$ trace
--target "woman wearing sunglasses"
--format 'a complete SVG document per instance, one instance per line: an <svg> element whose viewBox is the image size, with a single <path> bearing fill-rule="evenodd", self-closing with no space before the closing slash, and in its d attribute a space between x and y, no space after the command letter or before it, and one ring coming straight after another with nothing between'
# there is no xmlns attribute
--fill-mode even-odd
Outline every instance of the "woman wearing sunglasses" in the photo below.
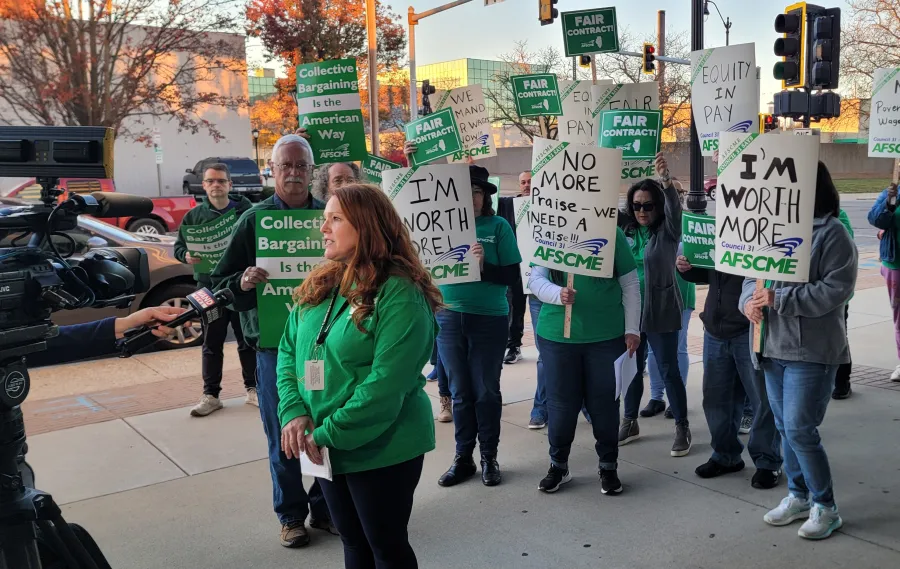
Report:
<svg viewBox="0 0 900 569"><path fill-rule="evenodd" d="M678 343L684 305L676 280L675 263L681 238L682 210L677 190L672 183L665 158L661 152L656 158L655 164L659 182L648 178L629 188L624 215L620 219L636 263L642 294L641 344L638 353L638 371L626 394L624 414L618 437L619 445L624 445L639 438L638 413L644 389L643 376L648 346L652 346L676 423L675 440L670 455L678 457L687 455L691 447L691 434L687 417L686 391L678 364Z"/></svg>

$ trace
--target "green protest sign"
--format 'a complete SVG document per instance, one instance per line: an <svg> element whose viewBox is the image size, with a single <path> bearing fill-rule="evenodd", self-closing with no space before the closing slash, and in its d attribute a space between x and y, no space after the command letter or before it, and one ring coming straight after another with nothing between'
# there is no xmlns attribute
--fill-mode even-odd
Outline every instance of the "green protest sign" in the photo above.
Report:
<svg viewBox="0 0 900 569"><path fill-rule="evenodd" d="M611 7L561 13L564 38L565 56L570 57L585 54L619 52L618 34L615 7Z"/></svg>
<svg viewBox="0 0 900 569"><path fill-rule="evenodd" d="M461 151L463 146L459 134L453 110L448 107L420 119L408 123L405 127L406 139L416 146L417 150L410 158L412 167L426 164Z"/></svg>
<svg viewBox="0 0 900 569"><path fill-rule="evenodd" d="M552 74L530 74L510 77L517 110L520 117L539 116L558 116L562 114L562 105L556 76Z"/></svg>
<svg viewBox="0 0 900 569"><path fill-rule="evenodd" d="M186 246L192 257L200 257L202 262L192 265L195 279L202 275L207 275L211 273L231 241L233 227L237 219L236 211L232 209L216 219L203 224L193 225L181 225L180 230L181 235L185 242Z"/></svg>
<svg viewBox="0 0 900 569"><path fill-rule="evenodd" d="M307 129L315 156L315 164L364 160L367 155L366 138L359 95L356 63L354 59L341 59L300 65L296 66L297 86L297 102L300 126Z"/></svg>
<svg viewBox="0 0 900 569"><path fill-rule="evenodd" d="M401 165L374 155L369 153L365 160L362 161L362 173L365 180L375 184L381 185L382 180L382 171L399 168Z"/></svg>
<svg viewBox="0 0 900 569"><path fill-rule="evenodd" d="M659 151L660 143L661 111L655 110L606 110L601 112L601 119L599 133L599 146L605 148L614 148L623 150L622 160L653 159Z"/></svg>
<svg viewBox="0 0 900 569"><path fill-rule="evenodd" d="M683 212L682 217L682 240L683 254L694 267L698 268L715 269L715 246L716 224L715 217L707 215L694 214Z"/></svg>
<svg viewBox="0 0 900 569"><path fill-rule="evenodd" d="M259 317L260 337L259 346L265 348L277 348L281 339L287 318L294 304L293 291L312 270L317 265L323 261L324 245L321 229L323 218L321 211L309 210L281 210L277 211L259 211L256 217L256 265L268 272L268 282L257 286L257 304Z"/></svg>

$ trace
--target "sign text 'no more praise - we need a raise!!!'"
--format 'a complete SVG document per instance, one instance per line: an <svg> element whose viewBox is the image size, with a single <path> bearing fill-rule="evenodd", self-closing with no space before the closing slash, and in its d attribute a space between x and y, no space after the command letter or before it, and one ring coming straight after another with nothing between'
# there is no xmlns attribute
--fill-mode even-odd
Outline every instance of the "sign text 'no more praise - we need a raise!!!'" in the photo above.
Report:
<svg viewBox="0 0 900 569"><path fill-rule="evenodd" d="M531 228L530 241L520 244L524 262L576 274L606 278L612 278L618 210L621 158L621 150L599 148L535 138L533 147L532 188L527 219Z"/></svg>
<svg viewBox="0 0 900 569"><path fill-rule="evenodd" d="M752 278L794 282L808 282L812 238L819 144L818 137L804 137L775 134L743 134L722 132L720 138L720 157L716 209L716 270Z"/></svg>

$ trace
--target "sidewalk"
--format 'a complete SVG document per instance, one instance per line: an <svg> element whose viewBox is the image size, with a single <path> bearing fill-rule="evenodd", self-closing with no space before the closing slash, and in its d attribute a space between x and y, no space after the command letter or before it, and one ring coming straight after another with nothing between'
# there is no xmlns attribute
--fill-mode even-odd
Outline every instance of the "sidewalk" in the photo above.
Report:
<svg viewBox="0 0 900 569"><path fill-rule="evenodd" d="M640 421L643 439L620 449L619 468L626 492L618 498L600 495L590 427L580 419L571 461L575 480L556 495L541 495L535 488L548 467L546 432L526 429L534 390L536 352L528 323L524 361L505 368L501 382L504 406L500 462L504 471L504 484L489 490L475 480L452 489L440 489L435 482L453 458L453 425L436 424L438 449L427 456L409 531L422 568L657 568L786 567L790 566L876 568L900 567L900 519L896 507L900 486L900 385L887 380L897 361L890 311L882 280L874 267L861 269L857 293L850 305L850 338L854 361L854 397L831 403L821 432L832 463L837 497L846 527L830 541L807 543L796 537L797 524L782 529L765 526L760 517L786 494L785 484L770 492L751 489L752 463L741 473L711 480L699 480L692 471L709 457L709 435L701 409L702 327L695 314L689 332L692 363L687 392L695 446L687 458L670 458L673 423L660 417ZM231 569L316 567L323 569L343 567L340 540L314 531L312 547L294 552L278 546L264 438L256 408L244 405L236 355L229 346L225 386L226 409L204 419L190 418L188 408L200 397L199 352L186 350L34 370L34 392L25 405L31 463L36 469L38 487L50 491L63 507L68 520L88 527L114 567L142 569L201 568ZM426 386L437 411L436 385ZM699 308L706 291L697 291Z"/></svg>

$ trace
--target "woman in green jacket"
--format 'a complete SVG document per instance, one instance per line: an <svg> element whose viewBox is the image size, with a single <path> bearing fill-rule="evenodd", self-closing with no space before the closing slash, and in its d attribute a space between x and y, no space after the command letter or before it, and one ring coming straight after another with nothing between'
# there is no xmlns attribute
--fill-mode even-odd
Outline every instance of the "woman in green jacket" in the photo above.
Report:
<svg viewBox="0 0 900 569"><path fill-rule="evenodd" d="M430 357L436 332L435 313L441 306L441 295L420 262L401 219L386 195L375 186L354 184L335 190L325 209L322 229L326 261L315 269L294 294L298 305L291 313L278 352L279 417L282 425L282 448L289 458L305 453L313 463L323 464L322 448L327 449L332 468L333 480L319 479L332 519L343 540L346 567L408 568L418 566L407 533L414 492L420 478L425 454L435 448L432 409L421 371Z"/></svg>

